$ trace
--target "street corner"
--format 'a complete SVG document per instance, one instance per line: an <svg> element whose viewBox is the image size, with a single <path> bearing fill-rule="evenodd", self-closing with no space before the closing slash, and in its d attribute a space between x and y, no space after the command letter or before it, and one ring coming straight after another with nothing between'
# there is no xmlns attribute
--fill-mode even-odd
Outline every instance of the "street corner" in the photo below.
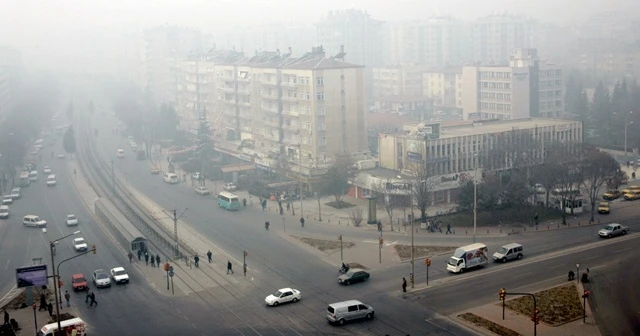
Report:
<svg viewBox="0 0 640 336"><path fill-rule="evenodd" d="M343 240L341 234L337 240L332 240L315 238L295 235L288 235L292 240L302 246L309 248L313 250L318 251L325 255L330 255L345 249L349 249L355 247L357 243L349 241Z"/></svg>
<svg viewBox="0 0 640 336"><path fill-rule="evenodd" d="M449 254L453 252L458 247L452 246L433 246L413 245L413 256L412 253L412 246L403 244L394 244L393 247L397 254L400 259L400 263L407 263L412 261L412 255L414 260L422 260L430 265L430 258L434 256Z"/></svg>

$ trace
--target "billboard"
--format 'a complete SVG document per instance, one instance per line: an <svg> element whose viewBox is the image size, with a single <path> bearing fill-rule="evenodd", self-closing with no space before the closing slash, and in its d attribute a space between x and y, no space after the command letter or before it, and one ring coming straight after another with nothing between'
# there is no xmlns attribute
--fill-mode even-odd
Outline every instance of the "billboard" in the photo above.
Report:
<svg viewBox="0 0 640 336"><path fill-rule="evenodd" d="M20 288L32 286L42 286L48 284L48 280L47 265L37 265L33 266L28 266L16 268L17 287Z"/></svg>

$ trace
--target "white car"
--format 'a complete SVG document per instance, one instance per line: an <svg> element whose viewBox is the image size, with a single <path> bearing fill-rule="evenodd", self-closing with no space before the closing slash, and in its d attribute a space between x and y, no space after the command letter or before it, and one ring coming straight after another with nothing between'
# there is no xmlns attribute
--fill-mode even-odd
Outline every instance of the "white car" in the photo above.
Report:
<svg viewBox="0 0 640 336"><path fill-rule="evenodd" d="M46 185L49 186L55 186L56 184L56 176L52 174L47 177Z"/></svg>
<svg viewBox="0 0 640 336"><path fill-rule="evenodd" d="M63 153L61 153L57 155L57 158L60 159L65 159L66 157L67 156Z"/></svg>
<svg viewBox="0 0 640 336"><path fill-rule="evenodd" d="M46 174L51 174L52 171L50 167L49 166L45 166L43 169L43 173Z"/></svg>
<svg viewBox="0 0 640 336"><path fill-rule="evenodd" d="M110 287L111 285L111 280L108 274L102 269L98 269L93 272L93 281L96 287L100 288L101 287Z"/></svg>
<svg viewBox="0 0 640 336"><path fill-rule="evenodd" d="M73 214L68 214L66 218L66 225L69 226L73 226L78 225L78 221L77 217Z"/></svg>
<svg viewBox="0 0 640 336"><path fill-rule="evenodd" d="M21 188L17 187L11 190L11 196L13 199L14 200L21 198Z"/></svg>
<svg viewBox="0 0 640 336"><path fill-rule="evenodd" d="M234 191L238 188L237 187L234 183L226 183L223 187L224 190L229 191Z"/></svg>
<svg viewBox="0 0 640 336"><path fill-rule="evenodd" d="M127 273L123 267L116 267L112 269L111 270L111 277L116 284L124 283L128 283L129 281L129 277Z"/></svg>
<svg viewBox="0 0 640 336"><path fill-rule="evenodd" d="M79 252L82 251L86 251L88 247L88 246L84 238L77 238L73 239L73 245L75 250Z"/></svg>
<svg viewBox="0 0 640 336"><path fill-rule="evenodd" d="M11 204L13 203L13 199L12 195L5 195L2 200L2 204L5 205Z"/></svg>
<svg viewBox="0 0 640 336"><path fill-rule="evenodd" d="M277 306L282 303L293 302L295 303L301 299L301 292L296 289L286 288L282 288L271 294L265 298L265 303L269 306Z"/></svg>
<svg viewBox="0 0 640 336"><path fill-rule="evenodd" d="M210 190L206 187L200 186L196 187L194 189L197 194L204 196L209 195L211 194Z"/></svg>

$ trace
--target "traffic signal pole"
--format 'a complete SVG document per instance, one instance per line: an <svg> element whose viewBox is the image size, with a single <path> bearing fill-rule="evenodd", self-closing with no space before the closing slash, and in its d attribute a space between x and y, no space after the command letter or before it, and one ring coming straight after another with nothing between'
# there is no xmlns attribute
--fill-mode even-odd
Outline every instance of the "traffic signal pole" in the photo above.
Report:
<svg viewBox="0 0 640 336"><path fill-rule="evenodd" d="M534 336L537 336L537 326L539 323L540 318L539 317L539 312L537 308L537 301L535 295L530 293L507 293L506 289L502 288L499 292L499 297L503 304L503 321L505 318L505 303L507 295L528 295L532 297L533 303L533 315L531 319L534 323Z"/></svg>

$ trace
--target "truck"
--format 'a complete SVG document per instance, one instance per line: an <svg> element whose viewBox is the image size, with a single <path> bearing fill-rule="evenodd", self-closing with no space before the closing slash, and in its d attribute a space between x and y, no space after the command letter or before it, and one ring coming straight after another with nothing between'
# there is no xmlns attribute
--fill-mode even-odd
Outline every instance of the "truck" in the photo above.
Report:
<svg viewBox="0 0 640 336"><path fill-rule="evenodd" d="M477 267L480 267L488 264L488 250L485 244L478 243L467 245L456 249L453 256L451 256L447 262L447 270L453 273L462 273L466 270Z"/></svg>

